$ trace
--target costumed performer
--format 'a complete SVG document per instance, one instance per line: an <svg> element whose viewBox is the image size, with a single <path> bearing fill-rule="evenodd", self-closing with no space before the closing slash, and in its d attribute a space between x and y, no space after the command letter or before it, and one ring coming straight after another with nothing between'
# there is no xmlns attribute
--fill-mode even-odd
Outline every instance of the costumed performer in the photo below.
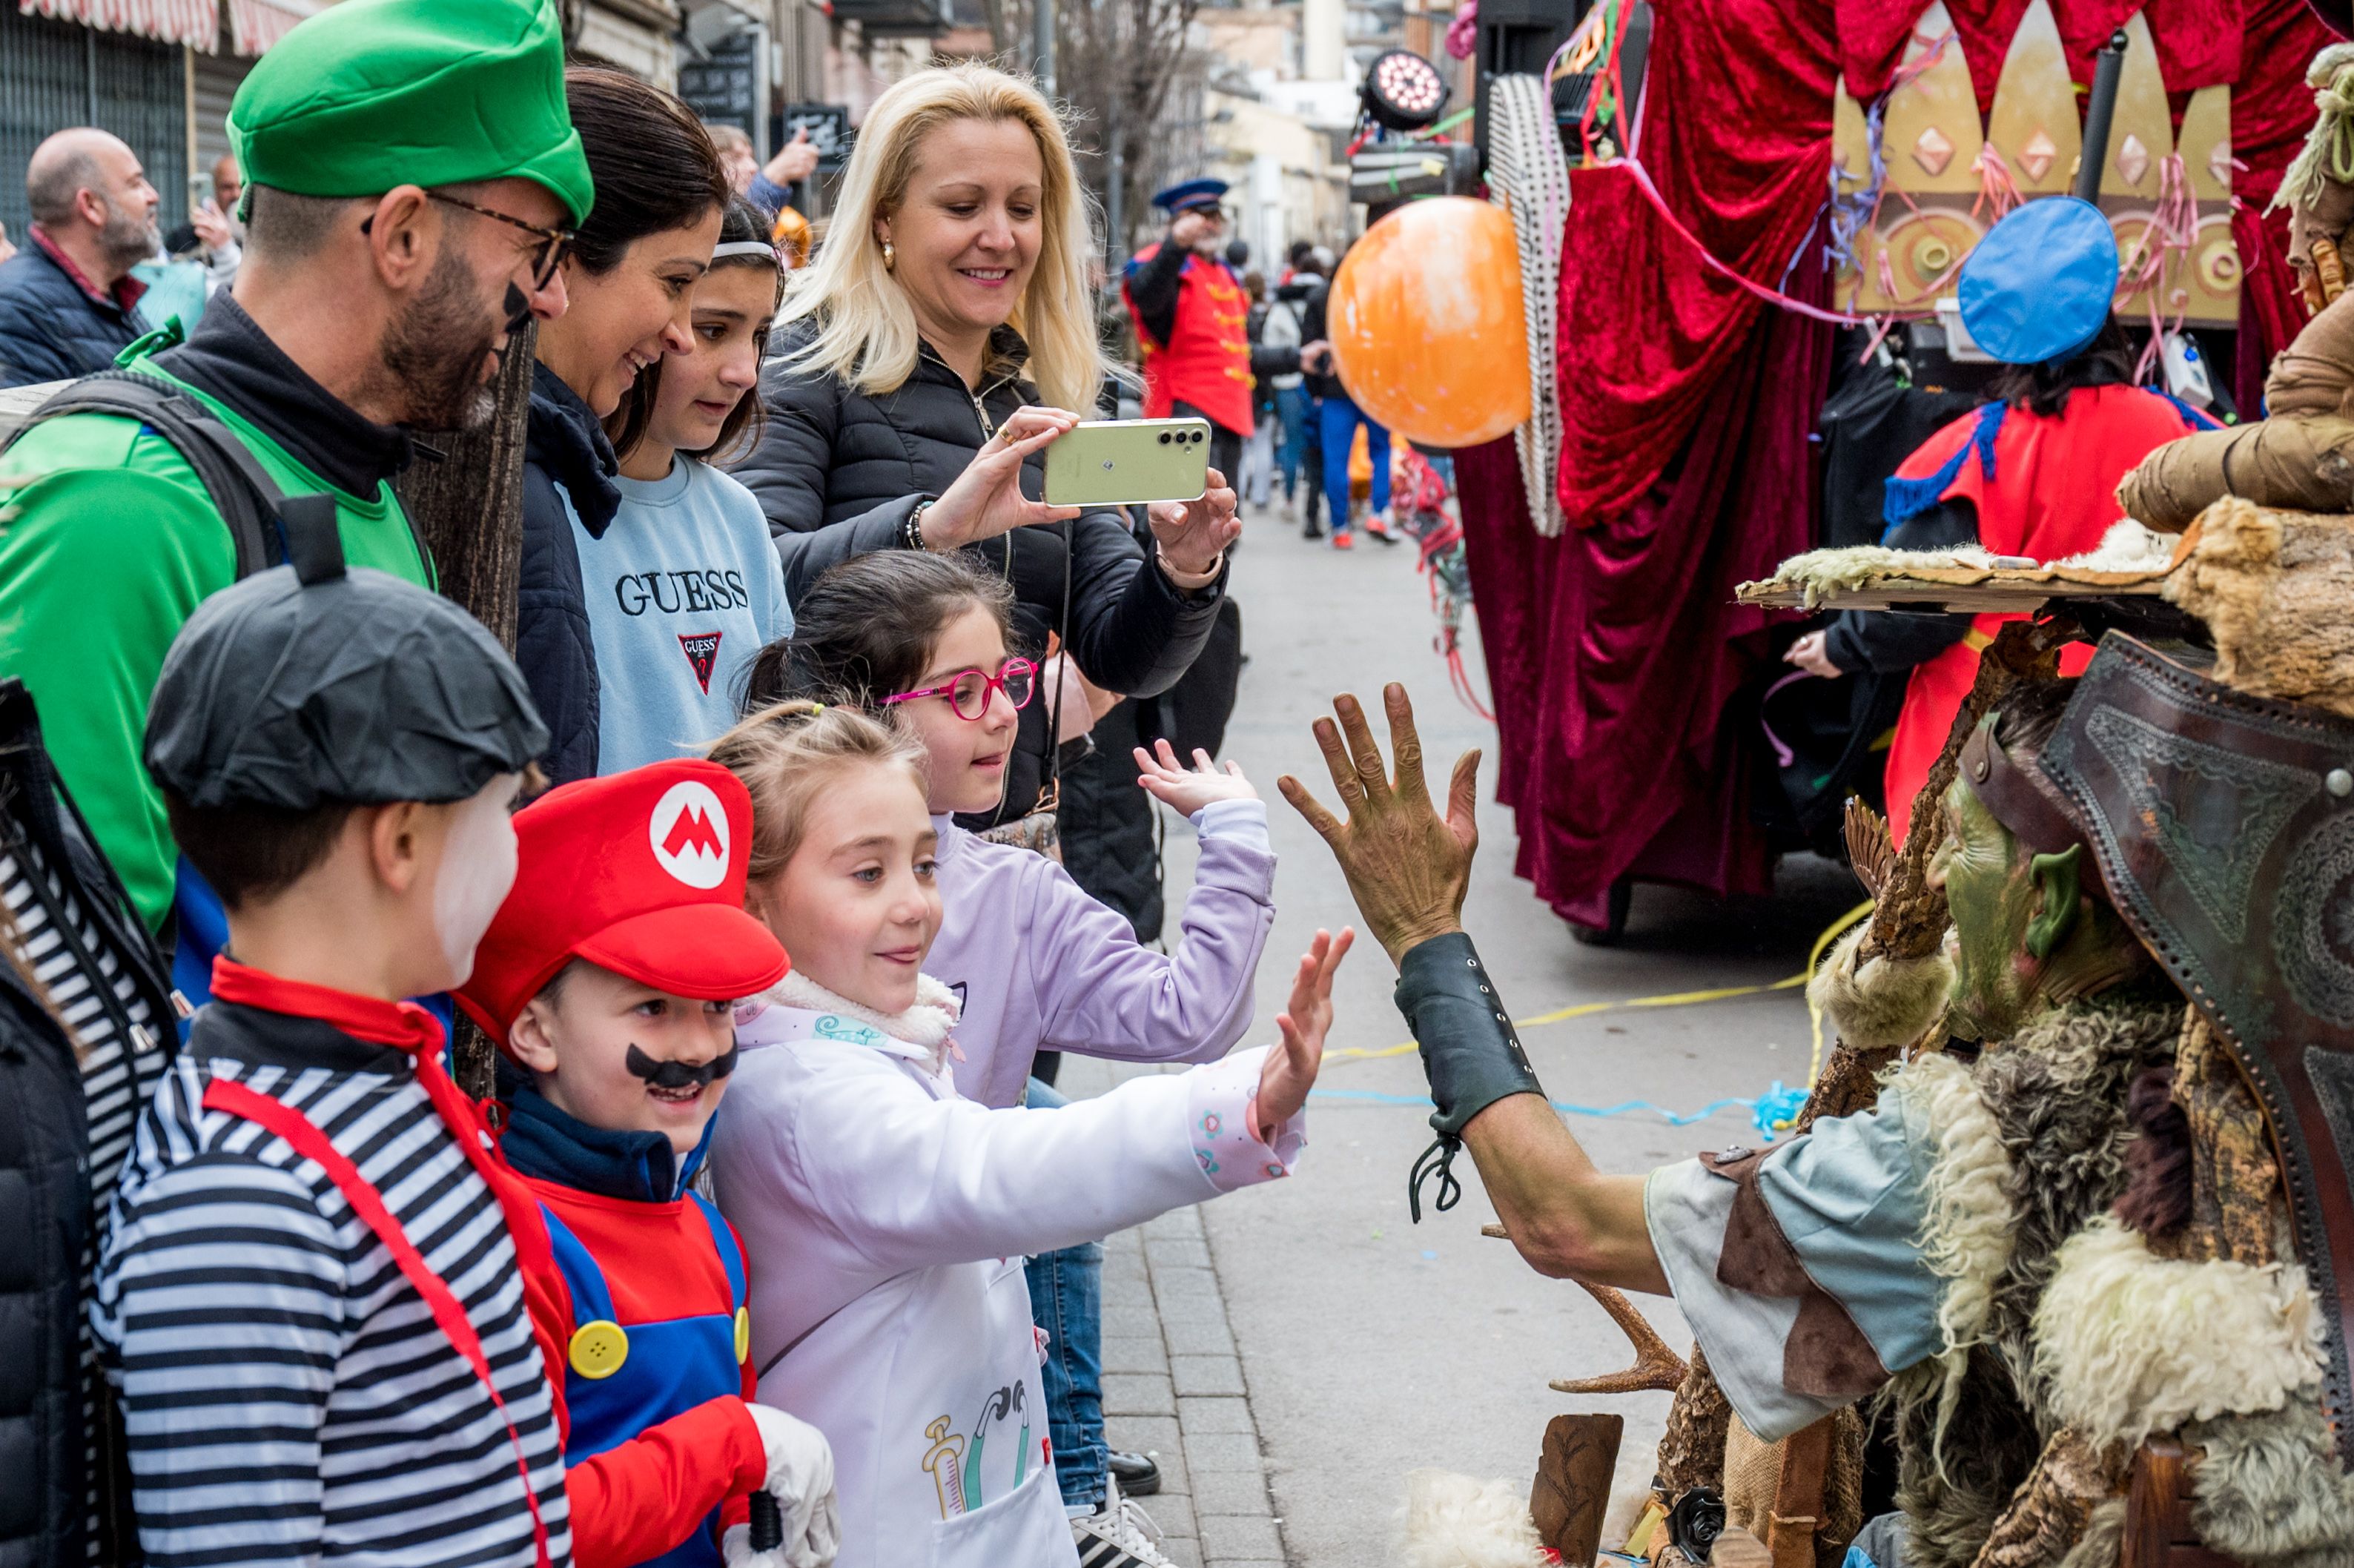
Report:
<svg viewBox="0 0 2354 1568"><path fill-rule="evenodd" d="M2019 684L1972 735L1944 806L1951 833L1937 871L1955 922L1950 956L1857 962L1858 934L1836 951L1817 991L1849 1046L1903 1046L1945 1024L1979 1052L1923 1049L1885 1082L1876 1112L1816 1120L1810 1132L1760 1152L1734 1147L1637 1176L1600 1172L1550 1107L1459 915L1475 850L1476 753L1458 761L1444 818L1426 794L1410 706L1396 685L1385 693L1397 770L1394 782L1353 698L1315 728L1349 820L1337 821L1292 778L1280 786L1335 851L1368 927L1400 967L1397 1000L1417 1039L1434 1097L1438 1140L1416 1172L1437 1174L1442 1208L1454 1200L1449 1161L1467 1145L1510 1238L1532 1266L1549 1276L1674 1296L1731 1407L1736 1432L1770 1445L1893 1384L1907 1564L1960 1568L1997 1543L2006 1568L2056 1564L2125 1484L2120 1467L2149 1426L2051 1393L2054 1376L2162 1410L2187 1398L2203 1414L2268 1410L2317 1373L2300 1318L2256 1308L2232 1318L2230 1350L2200 1338L2192 1361L2162 1361L2144 1377L2158 1392L2122 1386L2127 1355L2180 1341L2150 1330L2147 1308L2096 1277L2043 1316L2054 1268L2102 1249L2110 1206L2125 1192L2146 1074L2174 1060L2183 997L2106 898L2084 832L2038 764L2066 720L2070 682ZM2089 1330L2072 1350L2069 1324L2131 1323L2121 1346ZM2245 1270L2262 1303L2302 1287ZM2186 1308L2244 1290L2235 1280ZM1818 1547L1843 1550L1827 1520Z"/></svg>
<svg viewBox="0 0 2354 1568"><path fill-rule="evenodd" d="M1977 545L1993 556L2047 563L2095 549L2122 512L2114 496L2119 480L2154 449L2214 422L2169 397L2134 386L2131 353L2111 313L2120 263L2113 229L2096 207L2070 196L2030 201L1995 225L1963 264L1958 287L1961 320L1976 346L2009 367L1991 385L1992 400L1939 430L1906 459L1885 486L1883 545L1914 551ZM1980 652L2010 615L1931 616L1847 611L1795 643L1785 657L1819 675L1912 670L1885 769L1892 836L1903 842L1913 803L1975 678ZM2091 654L2088 646L2070 652L2063 673L2077 673Z"/></svg>
<svg viewBox="0 0 2354 1568"><path fill-rule="evenodd" d="M787 953L743 907L752 809L741 784L715 763L680 758L560 787L515 814L516 884L485 935L458 1001L501 1049L502 1151L541 1206L560 1284L533 1301L542 1332L565 1352L566 1463L577 1568L713 1568L748 1557L747 1498L761 1489L779 1499L780 1568L823 1568L838 1544L830 1452L821 1433L783 1411L753 1402L748 1275L738 1241L712 1202L692 1190L736 1062L733 1002L771 987L788 969Z"/></svg>

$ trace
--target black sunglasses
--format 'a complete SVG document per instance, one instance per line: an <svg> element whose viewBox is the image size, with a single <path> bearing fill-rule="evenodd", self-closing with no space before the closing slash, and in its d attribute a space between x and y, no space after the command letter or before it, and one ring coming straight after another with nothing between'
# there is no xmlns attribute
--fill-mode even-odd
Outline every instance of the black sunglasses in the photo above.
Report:
<svg viewBox="0 0 2354 1568"><path fill-rule="evenodd" d="M545 288L577 240L577 231L539 226L489 207L432 191L424 192L428 199L451 206L505 223L536 237L540 243L532 263L535 291ZM359 230L365 235L372 230L373 214L364 219Z"/></svg>

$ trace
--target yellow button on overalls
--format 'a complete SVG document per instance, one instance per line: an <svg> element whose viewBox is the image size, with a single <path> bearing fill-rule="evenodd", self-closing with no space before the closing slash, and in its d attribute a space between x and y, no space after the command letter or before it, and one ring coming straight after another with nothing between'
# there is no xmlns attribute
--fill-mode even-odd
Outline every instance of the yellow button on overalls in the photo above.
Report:
<svg viewBox="0 0 2354 1568"><path fill-rule="evenodd" d="M587 1379L603 1379L620 1370L630 1352L627 1333L615 1322L601 1319L579 1326L569 1341L568 1360L572 1370ZM737 1335L740 1343L749 1324L739 1312Z"/></svg>

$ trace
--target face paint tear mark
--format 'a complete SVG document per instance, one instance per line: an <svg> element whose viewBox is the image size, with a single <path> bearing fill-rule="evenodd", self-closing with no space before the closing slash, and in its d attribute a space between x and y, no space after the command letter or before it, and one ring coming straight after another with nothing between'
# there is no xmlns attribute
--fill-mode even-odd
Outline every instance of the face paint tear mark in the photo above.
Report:
<svg viewBox="0 0 2354 1568"><path fill-rule="evenodd" d="M628 1046L625 1064L629 1072L648 1083L652 1087L667 1090L704 1087L732 1074L737 1062L738 1048L732 1044L726 1052L695 1067L675 1060L655 1061L633 1043Z"/></svg>

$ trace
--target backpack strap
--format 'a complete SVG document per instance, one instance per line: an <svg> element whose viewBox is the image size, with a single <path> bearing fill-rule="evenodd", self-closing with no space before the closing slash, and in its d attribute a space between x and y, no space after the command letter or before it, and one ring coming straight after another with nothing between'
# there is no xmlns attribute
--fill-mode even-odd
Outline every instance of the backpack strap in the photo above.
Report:
<svg viewBox="0 0 2354 1568"><path fill-rule="evenodd" d="M278 517L286 497L243 441L196 397L152 376L118 368L97 372L71 383L34 410L17 434L50 418L80 413L105 414L136 420L164 440L191 466L228 529L234 547L236 577L239 579L265 568L286 553Z"/></svg>

